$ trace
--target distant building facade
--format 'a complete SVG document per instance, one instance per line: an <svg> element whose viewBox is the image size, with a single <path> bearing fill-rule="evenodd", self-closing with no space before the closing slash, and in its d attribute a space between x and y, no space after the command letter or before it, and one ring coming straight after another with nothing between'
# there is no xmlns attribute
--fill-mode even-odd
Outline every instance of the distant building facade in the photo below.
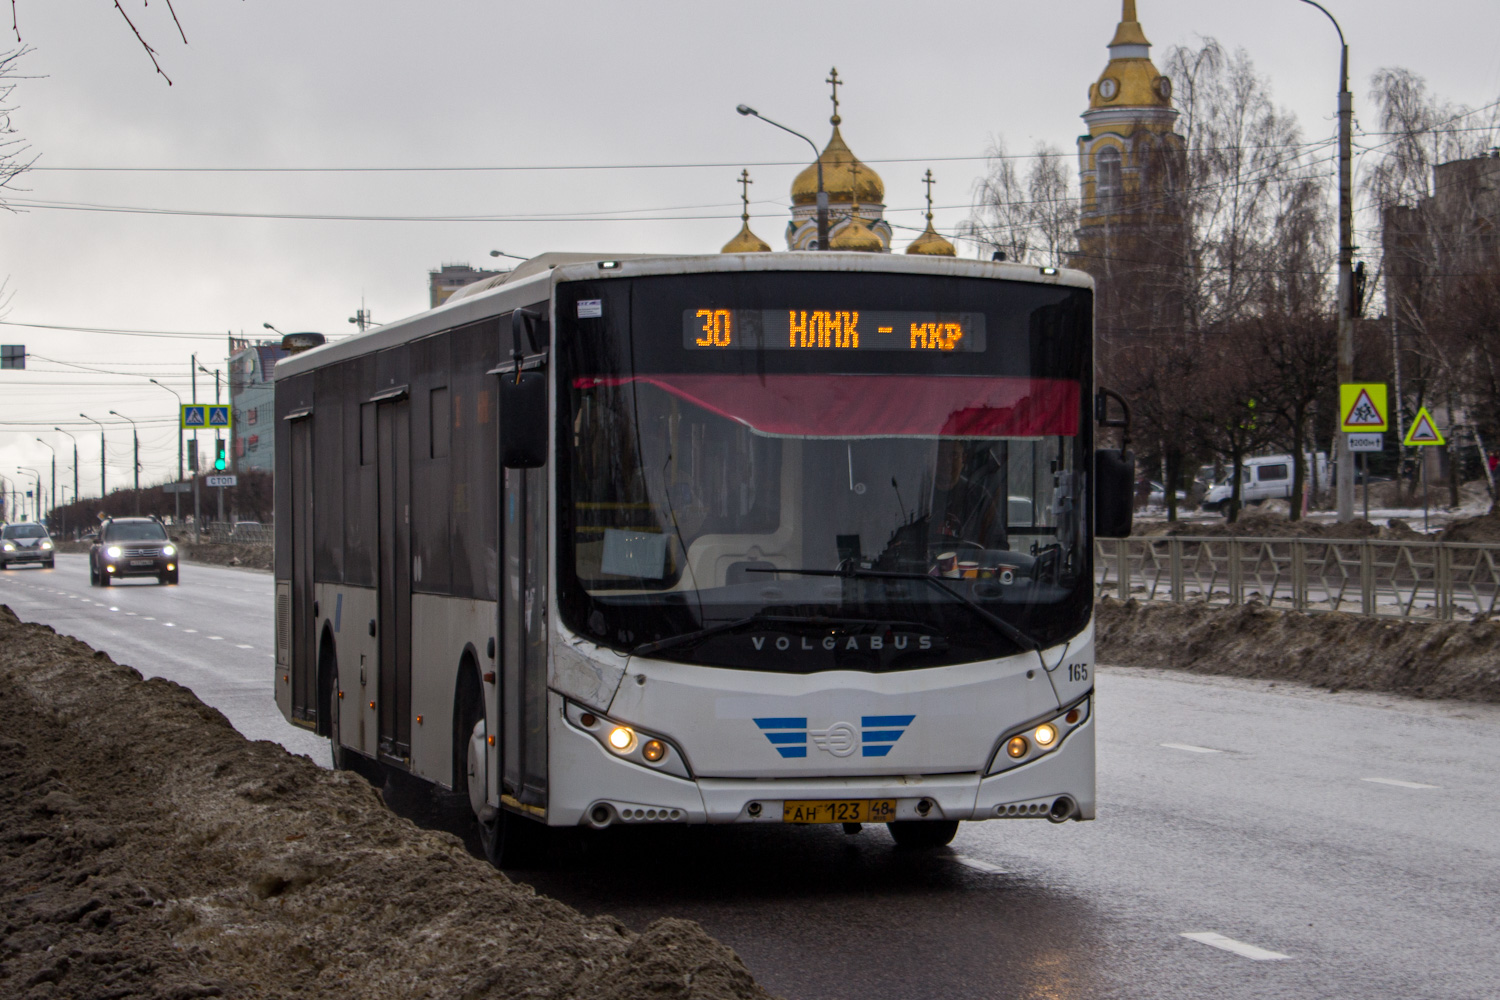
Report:
<svg viewBox="0 0 1500 1000"><path fill-rule="evenodd" d="M235 471L245 469L274 470L274 371L276 363L288 354L279 341L260 341L236 340L231 344L235 349L229 361L229 387L232 416L231 468ZM212 451L200 452L200 471L211 471Z"/></svg>
<svg viewBox="0 0 1500 1000"><path fill-rule="evenodd" d="M1464 294L1459 287L1467 280L1500 277L1500 152L1493 151L1487 155L1440 164L1434 168L1432 194L1412 205L1394 206L1383 212L1382 234L1385 275L1389 305L1402 325L1408 325L1441 309L1455 295Z"/></svg>
<svg viewBox="0 0 1500 1000"><path fill-rule="evenodd" d="M430 308L435 308L443 304L454 292L468 284L503 273L497 270L474 269L466 263L442 264L438 270L429 272Z"/></svg>

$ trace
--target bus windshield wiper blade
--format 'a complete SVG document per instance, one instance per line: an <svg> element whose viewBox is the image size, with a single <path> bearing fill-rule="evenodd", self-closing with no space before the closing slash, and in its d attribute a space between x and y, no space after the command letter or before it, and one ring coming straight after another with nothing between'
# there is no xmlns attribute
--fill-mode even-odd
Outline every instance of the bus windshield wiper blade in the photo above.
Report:
<svg viewBox="0 0 1500 1000"><path fill-rule="evenodd" d="M854 568L834 570L806 569L768 569L752 568L745 571L756 573L785 573L808 576L842 578L907 580L924 582L951 596L984 620L1003 635L1027 651L1040 651L1041 644L1015 626L992 613L964 594L950 587L940 578L920 573L872 570Z"/></svg>
<svg viewBox="0 0 1500 1000"><path fill-rule="evenodd" d="M758 622L795 621L800 622L804 620L756 614L728 622L642 644L630 651L629 656L643 656L738 628Z"/></svg>

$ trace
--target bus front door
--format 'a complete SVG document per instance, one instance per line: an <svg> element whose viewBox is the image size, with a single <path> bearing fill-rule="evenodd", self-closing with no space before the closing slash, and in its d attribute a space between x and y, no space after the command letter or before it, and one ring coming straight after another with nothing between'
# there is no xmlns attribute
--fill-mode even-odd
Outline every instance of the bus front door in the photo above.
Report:
<svg viewBox="0 0 1500 1000"><path fill-rule="evenodd" d="M291 608L292 655L291 660L293 721L310 726L316 724L317 706L317 684L313 570L313 478L312 419L302 418L290 423L291 460L290 465L291 491L292 549Z"/></svg>
<svg viewBox="0 0 1500 1000"><path fill-rule="evenodd" d="M502 791L536 814L544 810L547 802L546 671L546 470L506 468L503 473L502 522L501 630L503 654L501 683L502 751L501 755Z"/></svg>
<svg viewBox="0 0 1500 1000"><path fill-rule="evenodd" d="M410 759L411 659L411 576L410 407L407 399L379 403L377 410L377 459L379 591L379 751L382 759L407 767Z"/></svg>

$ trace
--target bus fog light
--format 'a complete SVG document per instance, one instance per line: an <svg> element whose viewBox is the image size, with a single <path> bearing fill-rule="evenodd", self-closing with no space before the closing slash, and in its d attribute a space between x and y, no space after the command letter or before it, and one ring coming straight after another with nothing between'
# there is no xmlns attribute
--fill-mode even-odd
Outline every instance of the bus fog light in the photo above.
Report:
<svg viewBox="0 0 1500 1000"><path fill-rule="evenodd" d="M666 756L666 746L660 741L652 739L645 742L642 748L642 755L649 762L655 763L660 761Z"/></svg>
<svg viewBox="0 0 1500 1000"><path fill-rule="evenodd" d="M1050 724L1043 724L1036 729L1033 735L1036 743L1043 748L1052 745L1055 741L1057 737L1057 731L1055 727Z"/></svg>
<svg viewBox="0 0 1500 1000"><path fill-rule="evenodd" d="M621 753L630 752L635 742L635 734L627 727L617 727L609 733L608 740L612 748Z"/></svg>
<svg viewBox="0 0 1500 1000"><path fill-rule="evenodd" d="M590 713L582 713L579 718L579 722L586 728L592 729L597 723L597 717Z"/></svg>
<svg viewBox="0 0 1500 1000"><path fill-rule="evenodd" d="M1067 713L1065 720L1070 725L1077 723L1080 717L1080 713L1078 709L1075 708Z"/></svg>
<svg viewBox="0 0 1500 1000"><path fill-rule="evenodd" d="M1012 758L1020 758L1025 756L1029 750L1029 744L1026 738L1022 736L1015 736L1008 741L1006 747L1007 754Z"/></svg>

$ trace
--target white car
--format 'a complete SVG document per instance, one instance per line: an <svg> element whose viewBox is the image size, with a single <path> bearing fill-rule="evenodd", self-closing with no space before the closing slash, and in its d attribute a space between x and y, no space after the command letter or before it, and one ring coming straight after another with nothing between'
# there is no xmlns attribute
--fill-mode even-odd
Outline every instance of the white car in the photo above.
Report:
<svg viewBox="0 0 1500 1000"><path fill-rule="evenodd" d="M54 546L45 527L38 523L18 523L6 525L0 531L0 569L8 570L13 564L35 562L46 568L53 568L55 558Z"/></svg>

